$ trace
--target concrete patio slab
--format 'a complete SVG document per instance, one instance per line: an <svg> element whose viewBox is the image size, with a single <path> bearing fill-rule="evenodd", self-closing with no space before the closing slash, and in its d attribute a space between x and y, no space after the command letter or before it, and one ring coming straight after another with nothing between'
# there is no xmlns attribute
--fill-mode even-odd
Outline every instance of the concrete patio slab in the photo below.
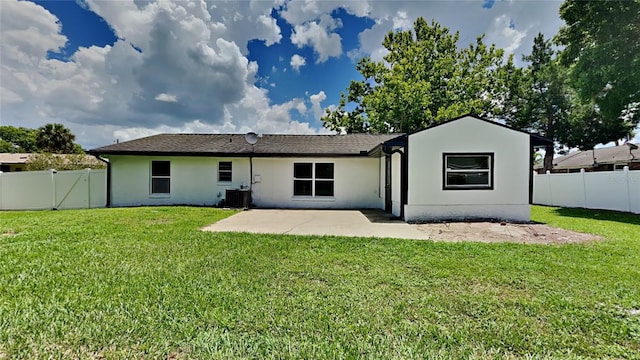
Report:
<svg viewBox="0 0 640 360"><path fill-rule="evenodd" d="M408 224L403 221L392 219L390 215L378 210L315 210L253 209L236 214L206 227L201 230L216 232L238 232L307 235L328 235L352 237L368 237L410 239L454 242L469 241L490 243L497 242L509 242L531 244L560 244L581 243L602 240L599 236L574 232L564 229L553 228L543 224L522 224L479 222L445 222L425 224Z"/></svg>
<svg viewBox="0 0 640 360"><path fill-rule="evenodd" d="M239 232L308 235L328 235L358 237L383 237L407 239L430 239L428 234L400 220L392 220L389 215L377 210L318 210L252 209L234 215L204 228L201 230L216 232Z"/></svg>

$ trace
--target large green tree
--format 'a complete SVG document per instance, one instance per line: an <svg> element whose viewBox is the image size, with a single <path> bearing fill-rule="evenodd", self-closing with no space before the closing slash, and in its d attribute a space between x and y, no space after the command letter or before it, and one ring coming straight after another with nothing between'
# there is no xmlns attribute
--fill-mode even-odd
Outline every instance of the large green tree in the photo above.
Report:
<svg viewBox="0 0 640 360"><path fill-rule="evenodd" d="M503 50L483 44L483 37L479 37L476 42L464 48L458 48L459 33L451 34L448 29L435 22L430 23L419 17L415 22L413 30L389 32L382 43L389 52L382 62L376 62L367 57L360 60L356 67L363 77L361 81L351 81L346 94L342 94L337 108L327 109L322 121L325 127L336 131L357 132L410 132L422 129L436 122L469 113L485 116L493 115L496 109L495 94L497 74L504 65Z"/></svg>
<svg viewBox="0 0 640 360"><path fill-rule="evenodd" d="M566 122L558 124L559 141L566 146L570 148L577 148L581 150L588 150L592 149L598 144L603 144L612 141L616 141L619 137L612 137L612 135L620 132L614 128L621 124L606 119L600 111L590 102L583 103L572 89L572 96L571 111Z"/></svg>
<svg viewBox="0 0 640 360"><path fill-rule="evenodd" d="M570 79L580 103L576 112L577 116L571 119L576 130L572 138L584 147L588 147L590 143L607 142L629 137L640 120L640 0L606 1L588 1L566 0L560 8L560 15L566 24L556 36L556 41L565 47L561 55L562 63L570 67ZM596 134L600 139L591 139L591 134Z"/></svg>
<svg viewBox="0 0 640 360"><path fill-rule="evenodd" d="M37 131L36 145L41 152L62 154L67 153L81 153L82 149L78 145L74 143L75 137L68 128L61 124L57 123L53 124L47 124L41 127Z"/></svg>
<svg viewBox="0 0 640 360"><path fill-rule="evenodd" d="M531 54L523 56L523 60L529 64L526 68L520 69L508 67L500 74L505 84L507 97L504 102L503 116L510 126L538 133L557 142L564 143L567 138L565 132L571 130L566 125L570 116L571 106L571 91L566 85L566 69L560 65L556 58L551 42L545 39L542 34L538 34L534 40ZM553 144L545 145L545 154L543 165L545 170L551 170L555 149Z"/></svg>
<svg viewBox="0 0 640 360"><path fill-rule="evenodd" d="M0 152L22 153L37 152L36 140L37 132L35 129L30 129L22 127L17 127L5 125L6 126L0 126Z"/></svg>

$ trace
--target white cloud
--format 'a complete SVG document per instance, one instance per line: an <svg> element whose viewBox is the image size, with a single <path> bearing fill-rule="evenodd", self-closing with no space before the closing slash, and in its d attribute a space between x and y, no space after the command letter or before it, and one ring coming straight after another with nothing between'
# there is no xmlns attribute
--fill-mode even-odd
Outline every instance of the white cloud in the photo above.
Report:
<svg viewBox="0 0 640 360"><path fill-rule="evenodd" d="M290 64L293 69L298 72L301 67L306 65L306 59L298 54L294 54L291 58Z"/></svg>
<svg viewBox="0 0 640 360"><path fill-rule="evenodd" d="M174 95L163 93L161 93L155 96L157 97L153 98L158 101L169 102L178 102L177 97Z"/></svg>
<svg viewBox="0 0 640 360"><path fill-rule="evenodd" d="M321 102L325 100L327 97L324 91L321 91L318 93L310 96L310 100L312 104L312 108L314 115L315 119L318 120L323 116L324 112L323 108L321 106Z"/></svg>
<svg viewBox="0 0 640 360"><path fill-rule="evenodd" d="M527 31L519 31L515 29L515 26L510 18L506 14L502 14L494 19L493 25L487 34L487 37L492 39L493 43L497 46L504 49L506 55L513 54L521 45L523 39L527 36Z"/></svg>
<svg viewBox="0 0 640 360"><path fill-rule="evenodd" d="M21 126L36 127L48 122L61 122L70 127L84 147L96 147L130 134L134 136L161 131L244 131L251 128L285 132L296 130L313 131L309 124L292 121L290 110L307 112L303 100L271 105L267 92L256 87L257 64L249 61L244 54L248 39L262 39L268 45L280 41L279 27L270 17L271 3L230 2L228 8L220 3L169 1L138 3L131 0L112 2L95 2L89 0L88 7L103 16L120 38L113 46L81 48L66 62L46 58L48 50L56 51L67 43L57 18L42 7L26 1L2 1L1 87L0 120Z"/></svg>
<svg viewBox="0 0 640 360"><path fill-rule="evenodd" d="M381 45L385 35L389 32L393 22L390 20L378 19L372 28L362 31L359 35L360 46L357 50L351 51L348 55L354 63L358 59L365 56L370 56L373 61L381 61L385 55L389 53L389 51Z"/></svg>
<svg viewBox="0 0 640 360"><path fill-rule="evenodd" d="M291 42L299 48L309 45L313 48L318 57L315 63L321 63L326 61L331 57L338 57L342 54L341 37L336 33L330 32L343 25L338 19L334 19L327 15L322 15L319 20L310 22L295 26L291 35Z"/></svg>
<svg viewBox="0 0 640 360"><path fill-rule="evenodd" d="M306 114L307 110L306 104L302 101L301 101L297 103L295 108L299 113L299 114L303 115Z"/></svg>
<svg viewBox="0 0 640 360"><path fill-rule="evenodd" d="M0 35L2 40L3 52L10 52L5 60L13 59L12 56L27 55L19 60L27 60L31 63L34 61L39 61L39 57L34 55L45 52L49 50L56 51L65 46L67 39L64 35L60 34L61 26L56 17L39 5L29 2L19 3L12 1L3 1L0 16L2 27L2 32Z"/></svg>
<svg viewBox="0 0 640 360"><path fill-rule="evenodd" d="M42 65L42 55L50 51L57 51L66 45L67 38L60 33L61 27L57 18L40 6L30 2L23 2L3 1L1 5L0 18L0 63L1 67L0 80L0 105L16 107L23 111L33 108L33 104L24 104L25 100L30 99L33 92L39 90L42 82L46 81L45 74L36 73L30 74L20 70L24 68L32 68L41 65L46 68L51 68L51 64L46 62ZM40 102L34 99L36 103Z"/></svg>
<svg viewBox="0 0 640 360"><path fill-rule="evenodd" d="M248 52L246 45L248 41L254 39L263 40L267 46L277 43L282 39L281 31L275 20L271 16L272 9L278 6L283 2L279 0L269 1L216 1L192 0L188 2L171 0L151 2L139 2L135 0L107 1L87 0L90 8L105 19L121 38L125 38L137 46L144 49L148 45L146 35L155 20L155 14L162 10L169 12L184 13L186 21L190 22L192 18L202 20L204 26L199 29L204 35L214 39L222 38L237 44L244 55Z"/></svg>
<svg viewBox="0 0 640 360"><path fill-rule="evenodd" d="M331 14L336 9L340 8L345 9L347 13L360 17L367 16L371 13L371 1L344 1L340 2L336 1L312 0L292 0L286 2L284 10L281 12L281 16L289 23L293 25L298 25L318 19L322 16Z"/></svg>
<svg viewBox="0 0 640 360"><path fill-rule="evenodd" d="M393 22L393 29L398 30L404 30L411 29L413 25L413 21L412 20L408 15L406 11L398 11L394 16L392 20Z"/></svg>
<svg viewBox="0 0 640 360"><path fill-rule="evenodd" d="M486 33L485 43L490 44L494 43L516 54L516 61L520 62L521 54L530 52L534 37L540 32L547 38L553 37L562 23L558 14L561 1L497 1L490 10L482 8L483 1L363 1L359 3L368 17L374 19L375 23L371 28L363 31L359 34L360 48L347 54L353 60L366 55L377 61L389 52L381 45L385 35L391 30L401 28L405 29L421 16L428 21L434 19L443 26L448 27L452 33L460 31L460 46L465 46L475 41L476 37ZM504 14L506 20L496 23L495 19Z"/></svg>

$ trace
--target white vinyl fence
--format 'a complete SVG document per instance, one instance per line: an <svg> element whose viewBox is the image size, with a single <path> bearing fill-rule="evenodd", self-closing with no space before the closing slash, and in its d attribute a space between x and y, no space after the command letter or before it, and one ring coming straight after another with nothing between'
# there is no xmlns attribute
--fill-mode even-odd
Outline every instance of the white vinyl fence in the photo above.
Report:
<svg viewBox="0 0 640 360"><path fill-rule="evenodd" d="M95 170L87 169L85 170L63 171L36 171L4 173L0 172L0 210L27 210L50 209L97 208L106 206L106 169Z"/></svg>
<svg viewBox="0 0 640 360"><path fill-rule="evenodd" d="M534 175L534 186L533 203L536 204L569 207L575 207L613 210L636 213L640 213L640 171L630 171L626 167L624 171L586 172L562 174L550 174Z"/></svg>

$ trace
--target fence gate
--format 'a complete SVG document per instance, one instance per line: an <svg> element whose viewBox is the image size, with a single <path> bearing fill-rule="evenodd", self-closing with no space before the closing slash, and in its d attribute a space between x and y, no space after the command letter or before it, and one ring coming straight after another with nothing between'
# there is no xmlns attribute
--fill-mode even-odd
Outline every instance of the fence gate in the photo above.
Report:
<svg viewBox="0 0 640 360"><path fill-rule="evenodd" d="M75 208L94 208L106 206L106 170L102 169L97 170L88 169L84 170L64 171L41 171L10 173L0 173L0 210L70 209Z"/></svg>

